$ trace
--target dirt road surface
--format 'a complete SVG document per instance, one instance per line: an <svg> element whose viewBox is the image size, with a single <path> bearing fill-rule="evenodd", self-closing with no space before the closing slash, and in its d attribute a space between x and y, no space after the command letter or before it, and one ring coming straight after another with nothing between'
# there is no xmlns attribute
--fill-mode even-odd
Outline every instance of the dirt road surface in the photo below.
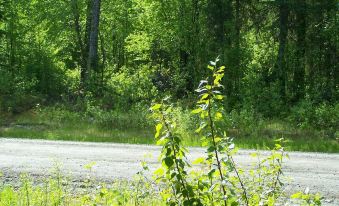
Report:
<svg viewBox="0 0 339 206"><path fill-rule="evenodd" d="M72 177L79 180L89 175L94 175L98 180L107 181L116 178L132 178L141 168L140 162L144 160L147 162L151 170L159 166L158 156L160 151L160 147L155 146L101 143L87 143L56 141L15 139L5 138L0 138L0 171L4 172L6 180L13 180L17 179L19 174L26 173L39 177L48 174L59 164L65 174L72 174ZM308 153L294 152L289 152L290 159L286 159L284 167L285 175L292 178L293 183L289 183L289 190L303 190L308 186L311 192L319 191L325 198L325 205L339 205L339 154ZM240 150L235 159L241 167L249 167L254 160L249 155L254 150ZM190 154L189 159L194 159L204 155L204 149L200 148L190 148ZM91 171L85 169L84 166L92 162L96 162ZM268 152L261 151L264 154Z"/></svg>

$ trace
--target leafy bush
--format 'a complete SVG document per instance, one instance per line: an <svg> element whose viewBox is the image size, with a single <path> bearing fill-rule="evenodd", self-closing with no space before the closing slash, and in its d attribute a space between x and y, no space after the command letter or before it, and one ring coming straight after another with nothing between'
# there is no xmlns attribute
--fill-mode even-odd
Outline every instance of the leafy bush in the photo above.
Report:
<svg viewBox="0 0 339 206"><path fill-rule="evenodd" d="M34 108L35 104L41 101L41 97L37 95L32 91L36 84L36 80L34 78L30 79L28 78L24 78L20 75L16 75L14 78L9 72L2 71L0 68L0 111L3 111L13 113L20 113L29 109Z"/></svg>
<svg viewBox="0 0 339 206"><path fill-rule="evenodd" d="M253 136L257 135L260 130L263 126L263 117L255 113L256 112L252 109L243 109L239 112L235 110L234 110L228 114L225 114L224 119L226 126L226 128L231 129L236 129L238 133L245 137L249 136Z"/></svg>
<svg viewBox="0 0 339 206"><path fill-rule="evenodd" d="M120 72L115 75L109 80L108 85L107 99L104 98L104 104L113 104L112 108L121 110L126 111L132 107L132 105L136 105L142 103L148 102L152 99L157 95L157 90L154 86L150 77L152 70L146 65L134 70L130 68L122 68Z"/></svg>
<svg viewBox="0 0 339 206"><path fill-rule="evenodd" d="M339 118L339 104L331 105L324 103L317 106L313 105L310 101L302 101L296 106L291 109L291 115L289 116L289 120L296 125L301 128L314 128L320 130L326 131L327 136L334 137L339 128L338 120Z"/></svg>

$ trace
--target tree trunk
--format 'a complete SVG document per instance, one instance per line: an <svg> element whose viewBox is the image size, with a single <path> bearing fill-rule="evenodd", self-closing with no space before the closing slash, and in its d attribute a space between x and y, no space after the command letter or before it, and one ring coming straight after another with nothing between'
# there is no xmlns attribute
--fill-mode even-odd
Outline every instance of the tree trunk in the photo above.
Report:
<svg viewBox="0 0 339 206"><path fill-rule="evenodd" d="M80 16L79 11L78 4L77 0L72 0L72 9L74 17L74 28L76 33L76 37L78 49L80 52L80 63L81 75L80 84L83 85L84 85L86 69L87 69L87 63L86 65L87 58L82 38L81 31L80 20Z"/></svg>
<svg viewBox="0 0 339 206"><path fill-rule="evenodd" d="M240 0L236 0L235 3L235 40L234 51L235 49L234 58L234 68L233 68L235 72L234 84L234 88L233 95L235 95L236 99L236 101L240 101L240 84L242 72L241 69L241 61L240 42L240 32L241 28L240 19Z"/></svg>
<svg viewBox="0 0 339 206"><path fill-rule="evenodd" d="M93 0L91 12L91 19L89 36L88 49L87 71L87 73L90 75L93 71L97 72L98 70L98 42L99 28L100 10L100 6L101 0Z"/></svg>
<svg viewBox="0 0 339 206"><path fill-rule="evenodd" d="M104 76L106 61L106 52L104 44L105 46L105 44L103 35L99 33L100 41L101 51L102 57L101 72L100 83L101 89L100 87L101 93L102 93L104 86Z"/></svg>
<svg viewBox="0 0 339 206"><path fill-rule="evenodd" d="M286 0L281 0L279 4L279 31L280 29L279 36L279 47L277 61L277 76L279 84L280 95L285 102L286 99L286 78L285 57L285 52L287 40L288 30L288 21L289 11L288 6L286 2Z"/></svg>
<svg viewBox="0 0 339 206"><path fill-rule="evenodd" d="M293 101L296 102L303 98L305 94L305 62L306 40L306 4L305 0L298 0L297 3L298 3L296 9L296 28L297 40L296 44L297 48L296 54L297 52L297 61L294 69L293 82L293 90L294 94Z"/></svg>

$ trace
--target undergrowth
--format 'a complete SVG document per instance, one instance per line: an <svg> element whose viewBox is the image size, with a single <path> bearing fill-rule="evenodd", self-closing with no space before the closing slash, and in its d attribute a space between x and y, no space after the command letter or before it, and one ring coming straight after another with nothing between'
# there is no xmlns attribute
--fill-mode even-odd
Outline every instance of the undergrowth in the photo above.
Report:
<svg viewBox="0 0 339 206"><path fill-rule="evenodd" d="M154 121L149 116L147 111L138 107L127 112L115 111L107 111L95 106L90 106L87 111L80 112L76 112L62 106L46 107L37 106L34 110L15 116L0 114L0 137L26 138L54 140L86 141L93 142L109 142L139 144L155 144L155 140L152 137L152 133ZM222 125L231 137L235 137L234 142L240 147L246 149L267 149L273 147L275 143L274 139L279 138L283 138L287 141L284 148L289 151L328 152L339 153L339 138L329 138L326 131L315 130L311 128L298 128L283 120L267 120L263 119L250 110L245 110L241 112L234 111L230 113L223 112ZM178 131L183 137L183 144L186 146L201 146L201 142L199 136L194 132L195 125L199 124L199 119L187 109L176 104L172 106L172 115L180 124Z"/></svg>

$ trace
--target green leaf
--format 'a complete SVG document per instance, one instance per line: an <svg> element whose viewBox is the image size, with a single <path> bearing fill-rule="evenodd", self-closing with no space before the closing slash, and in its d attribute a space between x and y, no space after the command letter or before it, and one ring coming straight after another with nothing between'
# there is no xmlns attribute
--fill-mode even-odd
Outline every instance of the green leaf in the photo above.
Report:
<svg viewBox="0 0 339 206"><path fill-rule="evenodd" d="M90 170L98 163L95 162L91 162L85 165L84 166L85 169Z"/></svg>
<svg viewBox="0 0 339 206"><path fill-rule="evenodd" d="M199 128L195 130L196 133L200 133L202 129L203 129L208 125L206 123L202 123Z"/></svg>
<svg viewBox="0 0 339 206"><path fill-rule="evenodd" d="M278 150L282 148L283 147L279 144L275 144L275 149Z"/></svg>
<svg viewBox="0 0 339 206"><path fill-rule="evenodd" d="M216 94L215 99L220 100L222 100L224 98L223 95L217 95Z"/></svg>
<svg viewBox="0 0 339 206"><path fill-rule="evenodd" d="M291 196L292 199L298 199L302 197L302 193L300 192L293 194Z"/></svg>
<svg viewBox="0 0 339 206"><path fill-rule="evenodd" d="M204 162L206 160L204 159L206 158L200 157L196 159L191 163L194 164L200 164Z"/></svg>
<svg viewBox="0 0 339 206"><path fill-rule="evenodd" d="M160 123L156 125L156 131L155 138L158 138L160 136L161 130L163 127L162 123Z"/></svg>
<svg viewBox="0 0 339 206"><path fill-rule="evenodd" d="M164 173L164 169L160 167L159 169L158 167L158 169L154 171L154 175L158 176L162 176Z"/></svg>
<svg viewBox="0 0 339 206"><path fill-rule="evenodd" d="M173 158L171 157L166 157L164 160L165 164L167 167L171 167L174 163Z"/></svg>
<svg viewBox="0 0 339 206"><path fill-rule="evenodd" d="M204 94L201 98L201 100L204 100L208 98L209 96L209 94L205 93L207 94Z"/></svg>
<svg viewBox="0 0 339 206"><path fill-rule="evenodd" d="M254 158L258 156L258 154L256 153L251 153L250 156Z"/></svg>
<svg viewBox="0 0 339 206"><path fill-rule="evenodd" d="M171 148L167 148L166 155L167 156L169 156L171 153L172 152Z"/></svg>
<svg viewBox="0 0 339 206"><path fill-rule="evenodd" d="M210 65L215 66L216 66L216 62L212 61L210 61Z"/></svg>
<svg viewBox="0 0 339 206"><path fill-rule="evenodd" d="M215 169L211 169L208 173L208 177L213 177L213 176L216 171Z"/></svg>
<svg viewBox="0 0 339 206"><path fill-rule="evenodd" d="M191 112L194 114L198 114L202 111L204 110L201 108L197 108L199 109L195 109Z"/></svg>
<svg viewBox="0 0 339 206"><path fill-rule="evenodd" d="M214 67L210 65L208 65L207 68L213 71L214 69Z"/></svg>
<svg viewBox="0 0 339 206"><path fill-rule="evenodd" d="M216 148L213 146L211 146L207 148L207 151L210 152L214 152Z"/></svg>
<svg viewBox="0 0 339 206"><path fill-rule="evenodd" d="M215 116L216 120L220 120L223 116L222 117L222 113L218 112L216 112Z"/></svg>
<svg viewBox="0 0 339 206"><path fill-rule="evenodd" d="M215 137L215 142L217 143L221 142L222 139L219 137Z"/></svg>
<svg viewBox="0 0 339 206"><path fill-rule="evenodd" d="M225 66L221 66L218 70L219 73L223 73L225 69Z"/></svg>
<svg viewBox="0 0 339 206"><path fill-rule="evenodd" d="M152 106L151 109L153 111L159 110L160 109L162 105L160 104L156 104Z"/></svg>

